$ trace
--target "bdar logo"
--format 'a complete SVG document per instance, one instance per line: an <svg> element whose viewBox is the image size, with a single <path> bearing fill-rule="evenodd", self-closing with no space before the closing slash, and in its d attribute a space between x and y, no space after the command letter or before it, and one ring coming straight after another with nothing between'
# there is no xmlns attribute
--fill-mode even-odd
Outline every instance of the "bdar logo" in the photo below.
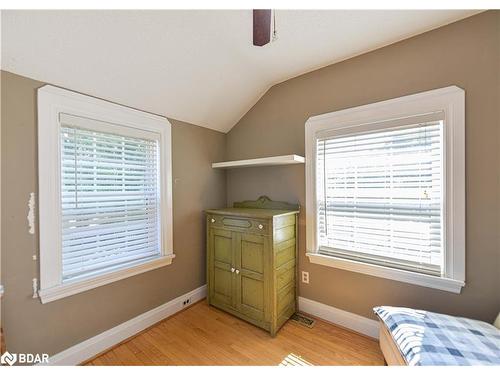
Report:
<svg viewBox="0 0 500 375"><path fill-rule="evenodd" d="M12 354L7 351L0 357L0 363L4 365L7 364L10 366L12 366L17 360L17 356L16 354Z"/></svg>
<svg viewBox="0 0 500 375"><path fill-rule="evenodd" d="M41 354L23 353L13 353L5 352L0 358L0 364L12 366L14 364L26 365L29 364L49 363L49 355L46 353Z"/></svg>

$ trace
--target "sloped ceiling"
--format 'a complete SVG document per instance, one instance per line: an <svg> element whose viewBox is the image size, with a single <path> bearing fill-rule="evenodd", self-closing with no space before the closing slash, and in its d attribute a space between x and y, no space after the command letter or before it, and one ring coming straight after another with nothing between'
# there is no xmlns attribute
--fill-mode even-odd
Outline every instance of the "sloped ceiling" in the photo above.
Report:
<svg viewBox="0 0 500 375"><path fill-rule="evenodd" d="M74 11L53 11L2 11L2 28L1 63L4 70L140 109L224 132L229 131L236 123L272 85L301 74L392 43L477 13L469 10L354 11L336 10L276 10L278 40L264 47L253 47L252 42L252 10L236 10Z"/></svg>

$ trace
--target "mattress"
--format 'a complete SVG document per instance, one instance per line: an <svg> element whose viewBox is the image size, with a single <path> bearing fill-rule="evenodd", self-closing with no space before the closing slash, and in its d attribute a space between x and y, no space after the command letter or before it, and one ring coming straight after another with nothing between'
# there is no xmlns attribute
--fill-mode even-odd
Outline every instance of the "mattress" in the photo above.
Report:
<svg viewBox="0 0 500 375"><path fill-rule="evenodd" d="M420 366L427 365L500 365L500 330L490 324L481 321L408 308L385 306L380 306L373 309L380 319L384 323L405 360L408 365Z"/></svg>

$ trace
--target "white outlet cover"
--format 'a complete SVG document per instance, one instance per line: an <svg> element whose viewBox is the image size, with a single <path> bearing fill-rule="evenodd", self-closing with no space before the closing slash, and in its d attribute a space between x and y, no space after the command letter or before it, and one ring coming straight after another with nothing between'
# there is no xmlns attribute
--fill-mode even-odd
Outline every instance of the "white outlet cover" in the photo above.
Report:
<svg viewBox="0 0 500 375"><path fill-rule="evenodd" d="M302 272L302 282L308 284L309 282L309 272L303 271Z"/></svg>

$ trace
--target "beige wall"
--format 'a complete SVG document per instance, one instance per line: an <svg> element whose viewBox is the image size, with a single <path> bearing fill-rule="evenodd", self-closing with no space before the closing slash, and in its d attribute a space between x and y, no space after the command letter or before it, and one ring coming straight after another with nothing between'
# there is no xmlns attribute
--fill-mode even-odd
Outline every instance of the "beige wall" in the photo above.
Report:
<svg viewBox="0 0 500 375"><path fill-rule="evenodd" d="M171 265L69 297L42 305L38 299L32 299L32 278L37 276L38 268L31 255L38 249L38 236L28 234L27 219L27 204L30 192L37 190L37 160L36 91L43 83L2 71L1 102L1 137L2 187L1 191L2 257L2 278L6 291L2 305L3 326L9 351L54 354L198 287L205 284L204 220L201 213L203 209L223 206L225 202L225 173L211 169L211 161L224 159L225 143L224 134L196 126L172 120L173 168L174 187L173 192L174 250L176 257Z"/></svg>
<svg viewBox="0 0 500 375"><path fill-rule="evenodd" d="M345 310L373 318L371 308L376 305L402 305L493 321L500 308L500 187L499 183L500 175L500 11L489 11L444 27L284 82L271 88L227 135L227 159L249 158L293 153L304 155L304 123L310 116L451 85L461 86L466 92L466 152L467 236L466 286L459 295L309 263L305 255L305 215L301 213L299 270L310 271L310 284L300 284L300 295ZM305 202L304 166L288 166L234 170L227 172L228 205L237 200L255 198L262 194L269 195L272 199Z"/></svg>

